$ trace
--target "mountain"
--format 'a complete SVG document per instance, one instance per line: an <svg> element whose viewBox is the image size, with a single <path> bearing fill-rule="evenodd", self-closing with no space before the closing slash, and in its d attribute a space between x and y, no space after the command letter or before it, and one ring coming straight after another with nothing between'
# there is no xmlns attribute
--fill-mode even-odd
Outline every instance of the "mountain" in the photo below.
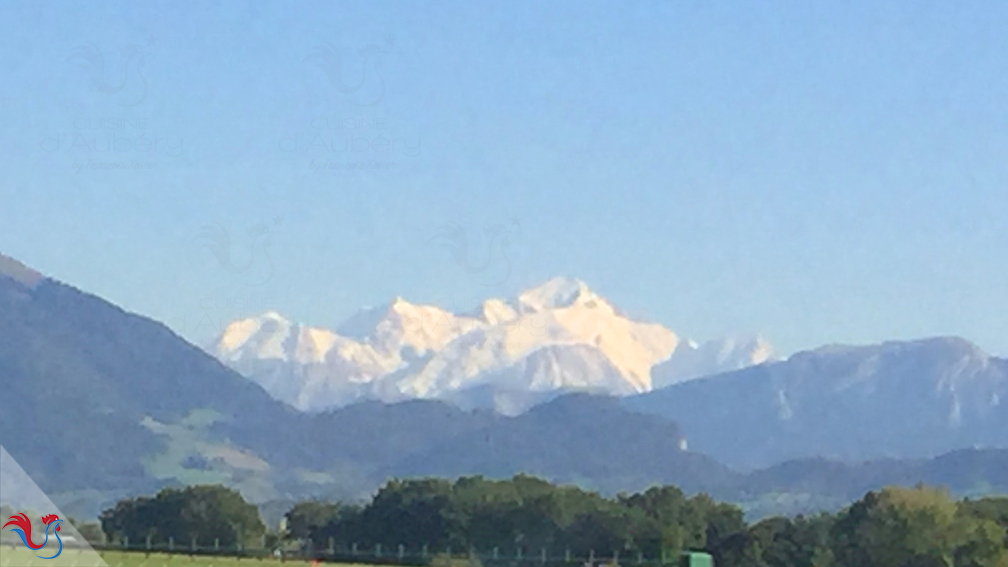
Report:
<svg viewBox="0 0 1008 567"><path fill-rule="evenodd" d="M741 504L750 518L760 518L771 515L811 514L821 511L834 511L861 497L868 492L886 486L912 486L920 483L947 488L958 497L980 497L992 495L1008 495L1008 452L1003 449L964 449L950 452L931 459L884 459L853 464L820 458L805 459L787 462L746 474L729 497Z"/></svg>
<svg viewBox="0 0 1008 567"><path fill-rule="evenodd" d="M772 357L772 348L761 339L713 341L702 345L683 339L661 325L630 320L578 279L554 278L509 300L489 299L473 314L454 314L435 306L415 305L399 298L386 305L361 311L334 330L313 328L291 322L274 312L232 322L208 350L228 365L264 387L272 396L304 411L322 411L365 400L392 402L410 399L446 400L463 408L491 408L505 415L515 415L566 392L585 392L623 396L649 391L653 389L652 370L658 368L661 384L672 383L762 362Z"/></svg>
<svg viewBox="0 0 1008 567"><path fill-rule="evenodd" d="M312 497L350 499L364 497L392 476L481 474L499 476L522 472L613 493L665 482L742 503L752 512L799 510L843 504L859 491L892 483L935 482L967 495L1004 491L1008 451L966 449L928 460L897 460L851 465L820 459L791 462L744 475L695 450L710 447L711 431L686 429L668 416L636 411L627 405L698 384L715 383L740 374L753 378L751 391L732 382L728 390L686 400L716 417L707 424L751 442L754 434L738 428L733 416L719 417L717 411L739 411L739 423L755 428L730 394L733 387L760 407L761 373L795 364L796 358L711 378L684 382L648 396L624 398L575 394L560 396L513 417L486 410L465 410L438 400L408 400L392 404L369 400L330 411L305 413L285 404L162 325L42 275L9 258L0 255L0 433L0 444L63 511L90 518L122 496L151 492L168 485L219 483L237 488L255 503ZM954 390L960 427L990 426L990 439L1005 438L996 412L981 403L1003 376L1004 361L983 356L962 341L884 346L872 368L904 371L927 381L940 374L940 391ZM577 341L535 349L535 355L522 358L522 372L538 377L545 366L573 364L567 357L605 362L594 350ZM555 309L578 302L569 293L530 297L523 309ZM821 370L826 384L836 363L813 361L847 352L835 347L798 360ZM862 382L879 381L866 371L841 384L864 389L862 396L891 395L892 387L865 388ZM358 336L374 337L387 319L383 316L355 319ZM791 414L805 419L805 435L820 436L799 395L791 397ZM876 432L885 438L898 422L878 421ZM613 376L622 379L625 366L608 363ZM903 400L917 413L914 394ZM419 345L423 335L407 339Z"/></svg>
<svg viewBox="0 0 1008 567"><path fill-rule="evenodd" d="M790 359L681 383L626 400L627 408L674 418L689 436L692 447L736 468L767 466L784 460L818 456L854 462L882 458L924 458L967 447L1008 447L1008 392L1008 361L990 356L961 338L935 338L866 346L830 346L793 355Z"/></svg>
<svg viewBox="0 0 1008 567"><path fill-rule="evenodd" d="M738 475L709 457L684 450L684 438L675 423L660 417L635 414L624 409L615 398L572 394L544 403L517 417L507 418L452 439L448 444L438 446L398 462L387 473L393 476L427 476L454 477L476 474L504 477L531 472L559 482L575 483L611 493L630 489L639 490L655 484L677 484L687 492L724 491L738 482Z"/></svg>
<svg viewBox="0 0 1008 567"><path fill-rule="evenodd" d="M483 439L513 439L509 447L493 451L494 458L517 469L566 479L584 474L586 481L614 488L636 465L625 458L595 472L582 466L601 455L624 455L630 436L640 436L640 448L657 436L663 439L664 463L701 459L679 451L677 427L669 419L641 416L590 397L560 400L519 421L484 410L464 410L439 401L415 400L392 404L368 401L327 412L305 414L272 398L266 391L157 323L42 275L9 258L0 255L0 388L0 444L54 500L91 514L125 494L149 492L166 485L220 483L235 487L255 502L302 496L354 497L366 494L392 475L435 469L441 460L476 474L485 468L466 459L486 451ZM538 368L585 356L577 352L581 344L544 348L524 360L524 371L536 375ZM680 467L684 485L697 485L710 471ZM422 348L418 335L397 339L394 332L370 332ZM702 459L713 470L722 471L721 465ZM383 327L384 316L373 325Z"/></svg>
<svg viewBox="0 0 1008 567"><path fill-rule="evenodd" d="M236 415L245 409L261 413L265 419L278 419L293 412L272 400L259 387L244 380L158 324L127 313L99 299L45 278L11 259L0 256L0 374L4 393L0 418L0 441L40 485L65 488L115 488L132 485L145 476L141 458L164 446L162 436L142 423L176 423L194 408L206 408L222 415Z"/></svg>
<svg viewBox="0 0 1008 567"><path fill-rule="evenodd" d="M0 405L0 443L44 490L71 499L90 499L93 506L125 493L146 492L167 484L222 483L238 487L252 500L265 500L291 493L334 489L343 494L354 494L375 484L367 474L410 451L424 450L464 431L484 426L490 417L439 405L354 406L339 414L309 416L275 400L262 389L155 321L127 312L103 300L50 279L5 256L0 256Z"/></svg>
<svg viewBox="0 0 1008 567"><path fill-rule="evenodd" d="M673 384L704 376L741 369L767 362L777 361L772 346L762 337L756 336L742 339L727 338L711 340L701 344L691 341L681 341L672 356L668 360L657 365L651 371L653 389L660 389Z"/></svg>

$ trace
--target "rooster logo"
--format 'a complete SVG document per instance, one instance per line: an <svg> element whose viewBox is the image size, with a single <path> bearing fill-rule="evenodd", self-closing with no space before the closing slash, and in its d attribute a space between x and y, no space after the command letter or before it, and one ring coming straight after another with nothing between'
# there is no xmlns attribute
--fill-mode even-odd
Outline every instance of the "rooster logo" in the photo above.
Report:
<svg viewBox="0 0 1008 567"><path fill-rule="evenodd" d="M508 227L500 223L484 227L484 234L489 240L485 262L475 264L470 260L468 235L465 230L457 224L451 222L441 227L435 234L430 242L439 241L444 248L448 249L455 262L462 270L471 275L480 274L489 270L495 263L496 258L495 251L498 252L505 265L504 274L500 280L492 283L482 283L487 286L494 286L502 284L507 281L511 274L512 268L510 259L507 255L506 249L510 244L509 237L512 233ZM514 226L518 226L517 221L513 221Z"/></svg>
<svg viewBox="0 0 1008 567"><path fill-rule="evenodd" d="M380 71L382 64L382 57L389 53L377 45L371 44L358 48L357 53L362 60L358 78L354 84L348 84L343 78L344 67L341 53L335 46L328 42L317 47L302 62L316 61L316 66L323 71L331 85L339 92L349 98L350 102L358 106L372 106L382 102L385 94L385 83ZM390 37L386 41L386 46L392 46L392 41Z"/></svg>
<svg viewBox="0 0 1008 567"><path fill-rule="evenodd" d="M248 251L246 261L238 264L232 256L232 244L229 232L218 223L203 226L193 241L200 240L212 253L221 267L226 271L232 274L244 274L250 271L256 264L256 252L259 248L268 265L267 272L263 280L256 283L245 283L251 287L263 285L271 279L273 274L273 262L268 250L271 245L270 237L272 233L267 225L261 223L250 227L246 231L248 238Z"/></svg>
<svg viewBox="0 0 1008 567"><path fill-rule="evenodd" d="M36 551L40 550L47 545L51 530L56 539L59 544L59 549L54 555L46 557L38 555L36 556L42 559L53 559L61 554L63 547L62 541L59 535L61 521L56 514L47 515L42 517L42 522L46 526L45 535L45 539L42 544L35 544L32 535L32 524L28 518L23 512L14 516L9 517L8 521L3 526L3 528L13 525L11 530L19 535L24 544L29 548Z"/></svg>
<svg viewBox="0 0 1008 567"><path fill-rule="evenodd" d="M119 50L120 57L125 60L122 78L117 84L110 84L106 77L106 62L103 52L93 42L77 47L65 61L78 61L88 74L93 85L98 91L108 95L118 95L129 87L133 94L129 99L136 99L131 102L123 102L128 99L124 95L117 103L121 106L136 106L145 100L148 92L148 83L142 71L145 61L145 57L148 53L142 46L135 44L129 44ZM133 87L129 85L136 85L138 80L141 86ZM150 45L154 40L148 40Z"/></svg>

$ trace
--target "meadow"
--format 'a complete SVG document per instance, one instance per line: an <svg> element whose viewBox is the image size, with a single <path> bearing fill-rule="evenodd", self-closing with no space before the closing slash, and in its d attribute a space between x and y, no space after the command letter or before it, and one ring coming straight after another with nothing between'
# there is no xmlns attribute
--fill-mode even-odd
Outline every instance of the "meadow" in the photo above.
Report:
<svg viewBox="0 0 1008 567"><path fill-rule="evenodd" d="M3 546L0 550L0 567L106 567L215 567L236 567L240 566L271 567L290 567L309 566L312 562L299 559L282 559L270 557L243 557L176 554L112 551L100 551L96 552L67 549L58 557L52 560L40 559L31 551L23 547L15 547ZM347 567L366 567L362 564L343 564Z"/></svg>

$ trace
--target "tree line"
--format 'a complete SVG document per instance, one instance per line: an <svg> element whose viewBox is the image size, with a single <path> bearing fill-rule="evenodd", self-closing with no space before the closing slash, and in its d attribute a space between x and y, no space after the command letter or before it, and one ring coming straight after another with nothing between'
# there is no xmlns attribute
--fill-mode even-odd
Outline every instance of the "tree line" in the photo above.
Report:
<svg viewBox="0 0 1008 567"><path fill-rule="evenodd" d="M559 558L618 558L620 563L672 558L686 550L709 552L719 567L1008 567L1008 497L957 501L946 490L924 486L887 488L869 493L840 512L790 518L775 517L747 523L739 506L716 501L704 494L688 496L674 486L654 487L642 492L608 497L572 486L561 486L523 474L507 481L481 478L394 480L384 485L366 504L313 501L298 502L286 514L283 530L271 536L322 554L328 549L386 549L391 559L398 548L430 550L431 556L448 549L464 552L474 550L484 559L494 550L504 558L548 556L553 563ZM254 507L236 492L219 486L164 490L156 496L124 500L101 516L101 527L110 539L128 537L134 541L213 537L230 545L268 534Z"/></svg>

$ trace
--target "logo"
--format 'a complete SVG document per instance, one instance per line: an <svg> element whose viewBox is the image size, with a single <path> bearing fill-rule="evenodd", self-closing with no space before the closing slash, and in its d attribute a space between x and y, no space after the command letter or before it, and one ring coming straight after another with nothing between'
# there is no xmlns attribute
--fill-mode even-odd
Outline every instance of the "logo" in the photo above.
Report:
<svg viewBox="0 0 1008 567"><path fill-rule="evenodd" d="M59 556L63 549L63 544L59 535L61 519L55 514L46 515L41 518L42 522L45 526L45 538L42 544L35 544L32 535L32 525L26 514L22 513L9 517L3 528L13 525L11 530L19 535L24 544L29 548L36 551L43 549L48 543L50 532L55 536L59 546L58 550L54 555L46 557L40 555L36 556L42 559L52 559Z"/></svg>
<svg viewBox="0 0 1008 567"><path fill-rule="evenodd" d="M202 242L204 247L211 251L220 267L232 275L247 275L249 281L242 281L247 286L253 287L263 285L270 281L274 272L273 261L269 253L273 231L264 223L253 225L246 230L245 247L235 246L228 231L218 223L204 225L192 240ZM274 227L282 222L279 216L274 219Z"/></svg>
<svg viewBox="0 0 1008 567"><path fill-rule="evenodd" d="M111 97L121 106L137 106L146 99L148 92L148 84L142 70L150 48L156 43L153 37L147 39L147 48L138 44L132 43L125 45L118 50L117 64L108 64L103 51L94 42L78 46L65 61L67 62L76 61L85 70L94 88L100 92Z"/></svg>
<svg viewBox="0 0 1008 567"><path fill-rule="evenodd" d="M385 95L385 82L380 70L382 66L382 58L390 52L386 50L394 45L394 39L390 36L385 39L385 49L376 44L365 45L357 49L359 65L345 66L340 50L330 42L317 46L302 62L316 62L315 66L322 70L332 87L356 106L373 106L382 102ZM346 81L344 76L349 71L352 80Z"/></svg>
<svg viewBox="0 0 1008 567"><path fill-rule="evenodd" d="M509 237L516 233L511 227L498 223L484 227L484 234L486 241L486 251L481 258L474 261L470 258L470 242L466 230L457 224L451 222L441 227L429 241L438 242L449 251L456 265L469 275L488 274L492 272L498 275L493 282L479 282L486 286L495 286L503 284L511 277L512 265L506 250L510 244ZM520 232L520 223L517 217L513 217L510 224Z"/></svg>

